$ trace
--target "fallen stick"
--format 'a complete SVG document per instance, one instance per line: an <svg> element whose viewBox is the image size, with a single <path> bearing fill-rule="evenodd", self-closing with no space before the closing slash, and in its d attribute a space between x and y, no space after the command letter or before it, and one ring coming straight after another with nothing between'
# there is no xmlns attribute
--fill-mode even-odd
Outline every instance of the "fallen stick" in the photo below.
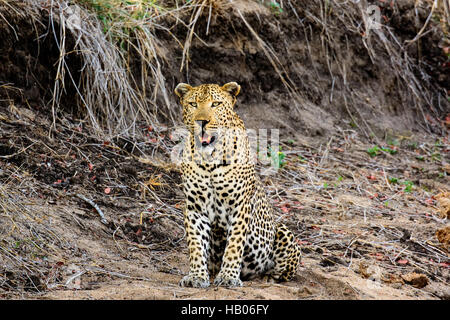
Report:
<svg viewBox="0 0 450 320"><path fill-rule="evenodd" d="M5 159L9 159L18 155L24 152L31 147L36 143L38 142L33 142L33 143L19 151L13 154L2 156L0 156L0 158Z"/></svg>
<svg viewBox="0 0 450 320"><path fill-rule="evenodd" d="M76 194L77 197L87 202L97 211L101 218L101 222L104 224L106 224L108 223L103 213L100 208L99 208L97 204L96 204L91 200L85 197L84 195L80 194Z"/></svg>

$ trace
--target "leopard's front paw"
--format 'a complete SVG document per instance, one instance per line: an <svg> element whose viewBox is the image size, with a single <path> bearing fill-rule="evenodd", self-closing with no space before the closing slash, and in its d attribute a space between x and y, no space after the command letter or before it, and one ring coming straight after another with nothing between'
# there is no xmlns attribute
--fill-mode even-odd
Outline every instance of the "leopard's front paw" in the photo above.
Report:
<svg viewBox="0 0 450 320"><path fill-rule="evenodd" d="M193 275L189 274L185 276L180 280L179 285L183 287L206 288L210 286L210 282L208 278L203 278Z"/></svg>
<svg viewBox="0 0 450 320"><path fill-rule="evenodd" d="M214 283L215 286L234 287L241 287L243 286L243 282L238 278L236 278L228 276L221 276L220 274L215 278Z"/></svg>

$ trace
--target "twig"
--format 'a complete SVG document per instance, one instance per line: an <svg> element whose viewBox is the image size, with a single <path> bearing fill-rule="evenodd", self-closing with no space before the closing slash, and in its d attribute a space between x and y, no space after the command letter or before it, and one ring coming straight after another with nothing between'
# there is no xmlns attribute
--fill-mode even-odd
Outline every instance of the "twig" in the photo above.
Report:
<svg viewBox="0 0 450 320"><path fill-rule="evenodd" d="M69 284L70 283L75 279L79 277L85 273L87 272L85 271L81 271L76 274L70 277L69 278L65 283L65 286L68 286Z"/></svg>
<svg viewBox="0 0 450 320"><path fill-rule="evenodd" d="M33 143L19 151L13 154L4 156L0 156L0 158L5 159L9 159L18 155L24 152L35 144L37 142L33 142Z"/></svg>
<svg viewBox="0 0 450 320"><path fill-rule="evenodd" d="M100 208L99 208L97 204L96 204L91 200L85 197L84 195L80 194L76 194L77 197L87 202L97 211L101 218L101 222L104 224L106 224L108 223L103 213Z"/></svg>
<svg viewBox="0 0 450 320"><path fill-rule="evenodd" d="M382 167L384 180L386 184L391 191L393 190L389 183L387 179L387 177L384 167Z"/></svg>
<svg viewBox="0 0 450 320"><path fill-rule="evenodd" d="M407 47L413 43L419 39L420 39L431 18L436 7L437 7L438 1L439 0L434 0L430 13L425 22L423 26L416 36L411 40L406 40L405 42Z"/></svg>

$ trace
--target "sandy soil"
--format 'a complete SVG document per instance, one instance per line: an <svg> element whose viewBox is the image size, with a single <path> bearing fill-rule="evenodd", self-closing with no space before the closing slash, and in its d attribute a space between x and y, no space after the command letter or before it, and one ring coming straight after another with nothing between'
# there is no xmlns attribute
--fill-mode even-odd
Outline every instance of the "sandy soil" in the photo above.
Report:
<svg viewBox="0 0 450 320"><path fill-rule="evenodd" d="M61 277L60 284L44 293L29 297L41 299L431 299L448 298L450 294L450 285L434 280L424 288L418 289L395 278L391 281L382 280L380 275L387 272L381 265L374 270L381 274L367 278L361 274L359 266L367 259L356 259L349 265L320 266L323 256L316 254L303 254L302 265L293 281L284 284L266 283L262 280L245 282L244 288L221 288L213 287L206 289L180 288L177 283L188 270L188 257L185 245L168 251L157 252L141 249L122 241L116 242L110 237L101 236L107 231L101 223L89 223L93 229L82 235L73 235L73 241L77 246L77 250L84 252L79 259L69 258L60 268ZM57 214L68 210L68 207L52 208ZM66 231L65 237L69 236Z"/></svg>

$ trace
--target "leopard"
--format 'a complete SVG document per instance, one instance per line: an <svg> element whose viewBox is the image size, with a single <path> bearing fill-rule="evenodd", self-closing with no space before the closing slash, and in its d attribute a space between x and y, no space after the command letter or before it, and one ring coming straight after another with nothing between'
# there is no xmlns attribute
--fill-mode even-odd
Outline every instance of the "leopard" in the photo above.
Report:
<svg viewBox="0 0 450 320"><path fill-rule="evenodd" d="M241 87L237 82L229 82L221 86L217 84L202 84L194 87L186 83L179 83L174 90L179 99L182 109L183 123L188 133L184 141L180 163L182 176L182 185L185 201L183 212L185 229L189 255L189 272L180 280L179 285L185 287L206 288L211 285L210 278L214 277L213 285L227 287L241 287L245 281L260 277L272 282L290 281L297 272L301 257L301 249L293 233L284 224L275 220L274 209L269 200L259 177L250 151L249 140L243 121L234 110Z"/></svg>

